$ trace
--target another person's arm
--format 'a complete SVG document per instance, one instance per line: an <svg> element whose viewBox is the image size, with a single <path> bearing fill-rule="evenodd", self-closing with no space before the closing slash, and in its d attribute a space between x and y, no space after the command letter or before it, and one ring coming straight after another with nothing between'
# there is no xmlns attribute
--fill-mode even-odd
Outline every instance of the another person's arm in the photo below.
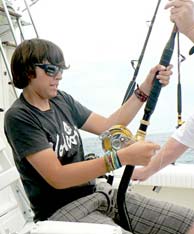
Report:
<svg viewBox="0 0 194 234"><path fill-rule="evenodd" d="M194 150L194 115L193 113L182 126L178 128L164 145L159 152L155 155L147 166L142 168L137 168L135 169L132 177L134 180L138 180L142 181L145 180L152 175L169 164L173 162L180 156L189 148L193 148Z"/></svg>
<svg viewBox="0 0 194 234"><path fill-rule="evenodd" d="M145 167L135 169L132 178L136 180L144 180L158 171L162 168L174 161L189 147L194 148L193 141L194 143L194 116L191 116L187 122L181 128L177 130L172 138L170 138L157 155L153 157L149 165ZM189 38L190 40L194 42L194 2L190 0L169 0L169 3L165 7L165 9L170 9L171 13L170 20L175 23L179 31Z"/></svg>
<svg viewBox="0 0 194 234"><path fill-rule="evenodd" d="M132 178L134 180L144 181L145 180L163 168L173 162L180 156L183 154L188 147L171 137L158 153L154 156L152 158L150 162L147 166L139 168L135 168Z"/></svg>

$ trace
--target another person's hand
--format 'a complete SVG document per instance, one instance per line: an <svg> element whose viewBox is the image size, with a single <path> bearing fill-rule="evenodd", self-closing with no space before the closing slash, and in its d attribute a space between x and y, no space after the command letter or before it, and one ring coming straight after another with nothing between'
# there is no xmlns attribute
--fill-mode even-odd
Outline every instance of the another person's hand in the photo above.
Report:
<svg viewBox="0 0 194 234"><path fill-rule="evenodd" d="M119 150L117 153L119 157L122 164L123 165L147 165L150 161L153 155L155 154L156 150L160 149L160 147L159 145L149 141L138 141L133 144Z"/></svg>
<svg viewBox="0 0 194 234"><path fill-rule="evenodd" d="M170 8L171 13L170 17L171 21L175 23L178 28L179 31L184 34L190 38L191 34L193 34L194 32L194 2L191 0L169 0L169 2L170 3L166 4L165 9L169 9Z"/></svg>
<svg viewBox="0 0 194 234"><path fill-rule="evenodd" d="M163 86L165 86L169 84L170 76L171 76L173 72L172 71L173 66L171 65L170 65L167 67L162 66L162 65L159 64L157 65L151 69L144 82L140 85L140 89L146 94L149 95L152 87L153 85L154 78L157 72L158 72L157 76L156 77Z"/></svg>
<svg viewBox="0 0 194 234"><path fill-rule="evenodd" d="M144 181L150 177L150 171L145 169L148 167L144 166L146 167L135 167L135 168L132 175L132 180L137 181Z"/></svg>

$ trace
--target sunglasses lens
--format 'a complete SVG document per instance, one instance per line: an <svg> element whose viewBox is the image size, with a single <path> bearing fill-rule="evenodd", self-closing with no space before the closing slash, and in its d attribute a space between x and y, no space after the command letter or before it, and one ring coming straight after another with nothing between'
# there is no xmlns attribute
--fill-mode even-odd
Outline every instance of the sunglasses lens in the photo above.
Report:
<svg viewBox="0 0 194 234"><path fill-rule="evenodd" d="M47 75L52 77L56 76L60 71L61 75L63 73L63 69L55 65L49 64L34 64L44 70Z"/></svg>
<svg viewBox="0 0 194 234"><path fill-rule="evenodd" d="M53 76L57 75L57 74L59 71L60 70L59 67L58 67L54 65L47 65L46 69L45 67L45 71L49 76Z"/></svg>

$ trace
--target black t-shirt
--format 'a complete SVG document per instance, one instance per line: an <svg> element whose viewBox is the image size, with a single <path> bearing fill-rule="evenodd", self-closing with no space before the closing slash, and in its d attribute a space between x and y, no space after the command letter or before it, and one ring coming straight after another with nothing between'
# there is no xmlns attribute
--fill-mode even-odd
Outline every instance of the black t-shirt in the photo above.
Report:
<svg viewBox="0 0 194 234"><path fill-rule="evenodd" d="M78 186L66 189L56 189L49 185L32 166L26 159L26 156L40 151L52 147L61 163L63 165L84 160L84 155L82 141L78 129L81 128L91 113L91 111L72 98L71 96L64 92L58 91L57 97L50 99L50 110L46 111L41 111L27 102L22 93L20 96L6 113L4 126L7 139L12 148L13 154L17 169L20 173L21 179L35 215L34 220L45 220L58 209L68 203L74 200L92 193L94 189L94 185L91 181L86 185L82 186Z"/></svg>

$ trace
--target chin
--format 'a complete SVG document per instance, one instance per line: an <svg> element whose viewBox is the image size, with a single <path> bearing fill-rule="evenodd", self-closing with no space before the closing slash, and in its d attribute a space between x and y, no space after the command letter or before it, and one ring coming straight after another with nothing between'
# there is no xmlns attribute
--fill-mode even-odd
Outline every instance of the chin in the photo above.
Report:
<svg viewBox="0 0 194 234"><path fill-rule="evenodd" d="M50 93L49 96L51 98L53 98L57 96L57 91L54 91Z"/></svg>

